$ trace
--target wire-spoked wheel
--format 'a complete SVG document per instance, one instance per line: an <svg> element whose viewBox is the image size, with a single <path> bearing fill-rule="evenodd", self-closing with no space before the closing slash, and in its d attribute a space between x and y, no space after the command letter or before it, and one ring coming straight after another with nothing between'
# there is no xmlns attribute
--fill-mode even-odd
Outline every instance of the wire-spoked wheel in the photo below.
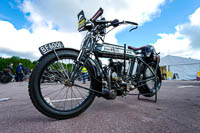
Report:
<svg viewBox="0 0 200 133"><path fill-rule="evenodd" d="M65 51L58 51L56 57L56 53L52 53L43 58L37 65L34 70L31 76L29 84L29 93L32 101L35 107L42 113L50 117L58 119L64 119L74 117L78 115L88 108L93 101L95 97L94 93L88 90L86 90L81 87L74 86L74 84L80 86L87 87L85 88L90 88L91 84L91 81L86 80L86 84L82 84L84 83L79 78L75 79L74 83L69 82L70 74L71 76L73 68L75 65L75 61L79 53L73 51L69 51L63 50ZM85 66L88 71L88 75L90 75L90 71L86 64ZM80 72L79 75L77 77L82 76Z"/></svg>
<svg viewBox="0 0 200 133"><path fill-rule="evenodd" d="M148 80L148 81L145 82L145 85L144 85L140 87L138 87L139 92L144 96L147 97L151 97L155 95L158 90L159 92L159 90L161 86L161 74L159 65L157 68L157 72L156 69L156 64L154 63L150 63L149 66L151 67L147 67L147 65L144 69L143 76L143 80ZM153 75L152 71L157 74L156 75L155 77L154 74ZM150 80L147 79L152 79Z"/></svg>

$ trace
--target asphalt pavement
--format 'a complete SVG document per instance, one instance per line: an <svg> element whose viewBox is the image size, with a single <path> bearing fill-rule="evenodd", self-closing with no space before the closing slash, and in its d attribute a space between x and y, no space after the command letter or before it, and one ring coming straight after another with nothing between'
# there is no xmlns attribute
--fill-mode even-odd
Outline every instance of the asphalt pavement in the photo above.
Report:
<svg viewBox="0 0 200 133"><path fill-rule="evenodd" d="M55 120L47 117L38 112L32 104L28 95L28 82L21 82L4 84L0 84L0 98L7 98L9 99L0 100L0 133L71 133L200 133L200 81L163 81L162 87L158 94L158 99L157 103L152 102L153 98L146 98L150 100L138 100L136 96L119 97L114 100L106 100L102 98L96 98L92 105L83 113L77 117L65 120ZM136 90L132 93L138 93Z"/></svg>

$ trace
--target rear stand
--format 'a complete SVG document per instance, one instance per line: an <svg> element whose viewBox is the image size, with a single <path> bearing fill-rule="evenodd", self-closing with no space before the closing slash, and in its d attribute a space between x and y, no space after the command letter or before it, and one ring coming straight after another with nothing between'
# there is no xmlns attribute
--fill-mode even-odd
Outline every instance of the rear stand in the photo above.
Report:
<svg viewBox="0 0 200 133"><path fill-rule="evenodd" d="M141 98L141 95L150 95L150 93L141 94L140 92L137 94L127 94L130 95L137 95L138 96L138 100L151 101L156 103L157 101L157 92L156 90L154 97L154 99L153 100L149 98Z"/></svg>
<svg viewBox="0 0 200 133"><path fill-rule="evenodd" d="M138 100L142 100L151 101L156 103L157 101L157 92L156 90L154 97L154 99L153 100L148 98L149 99L145 98L142 98L140 97L141 95L140 91L138 94ZM142 94L145 95L149 95L147 92L146 94Z"/></svg>
<svg viewBox="0 0 200 133"><path fill-rule="evenodd" d="M147 98L140 98L141 93L139 91L138 96L138 100L142 100L151 101L156 103L157 101L157 95L158 89L156 87L155 91L154 100L152 99L149 98L151 97ZM143 93L145 94L141 94L144 95L152 95L152 93ZM156 79L156 83L157 85L157 81Z"/></svg>

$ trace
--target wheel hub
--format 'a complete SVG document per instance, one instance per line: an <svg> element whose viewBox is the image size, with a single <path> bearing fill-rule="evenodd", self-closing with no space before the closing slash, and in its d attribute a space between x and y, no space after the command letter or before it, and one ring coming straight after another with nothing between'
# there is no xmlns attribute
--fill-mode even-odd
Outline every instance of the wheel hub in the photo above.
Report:
<svg viewBox="0 0 200 133"><path fill-rule="evenodd" d="M72 82L68 81L70 80L65 80L64 83L64 85L68 87L72 87Z"/></svg>

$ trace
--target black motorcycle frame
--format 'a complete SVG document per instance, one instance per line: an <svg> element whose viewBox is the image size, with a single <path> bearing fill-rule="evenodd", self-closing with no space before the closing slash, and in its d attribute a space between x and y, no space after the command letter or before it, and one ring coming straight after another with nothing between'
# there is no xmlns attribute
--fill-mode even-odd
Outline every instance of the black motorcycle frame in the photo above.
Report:
<svg viewBox="0 0 200 133"><path fill-rule="evenodd" d="M90 63L92 68L96 70L94 74L95 81L95 85L96 84L98 83L98 87L97 85L94 86L96 87L89 88L85 88L85 87L74 84L76 86L81 87L87 90L89 90L95 92L97 96L103 96L104 94L102 91L102 77L105 77L109 85L109 78L103 69L101 62L99 58L100 56L98 55L96 50L95 47L97 44L97 42L102 38L97 38L101 36L91 31L86 36L83 42L81 50L80 50L78 58L77 57L76 67L74 67L74 72L70 78L70 79L73 85L73 80L77 78L76 77L75 75L79 75L79 74L87 61L91 62L93 63ZM124 79L124 81L126 81L130 79L134 80L137 84L135 87L137 88L138 87L145 85L145 82L152 80L153 80L157 77L156 74L159 63L157 59L155 72L153 71L149 65L145 60L145 56L143 59L141 56L136 56L131 59L133 60L130 67L131 68L135 67L134 66L134 62L137 61L139 62L140 67L137 68L139 68L148 67L151 72L153 75L154 76L150 78L145 80L139 79L140 74L141 76L142 69L138 69L136 74L134 75L127 74L123 75ZM126 58L126 51L124 51L124 69L126 64L125 61L130 58ZM94 55L95 59L95 61L90 58L90 55ZM126 47L123 49L126 50ZM80 68L81 66L81 70Z"/></svg>

